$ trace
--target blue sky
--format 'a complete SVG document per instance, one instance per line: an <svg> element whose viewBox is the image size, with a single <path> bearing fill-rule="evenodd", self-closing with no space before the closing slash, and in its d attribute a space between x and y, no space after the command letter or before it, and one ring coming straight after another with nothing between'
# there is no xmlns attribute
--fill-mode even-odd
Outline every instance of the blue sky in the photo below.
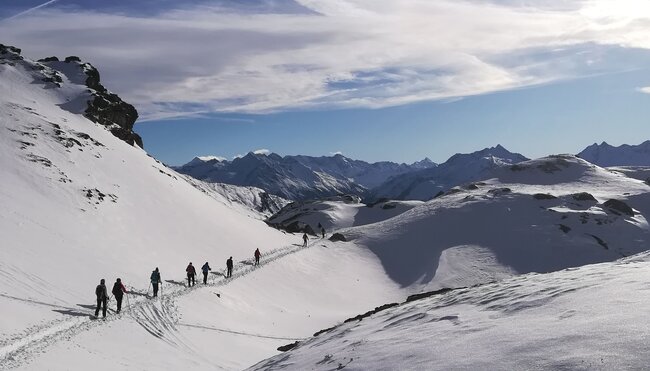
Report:
<svg viewBox="0 0 650 371"><path fill-rule="evenodd" d="M28 57L77 55L99 67L104 84L137 107L142 117L135 129L143 136L147 151L169 164L180 164L199 154L230 157L263 147L281 154L328 155L335 152L370 161L390 160L410 163L426 156L439 162L457 152L467 152L498 144L532 157L561 152L576 152L592 142L639 143L650 137L647 123L650 94L650 4L640 0L519 0L507 1L471 0L216 0L172 1L4 0L0 4L0 43L18 45Z"/></svg>

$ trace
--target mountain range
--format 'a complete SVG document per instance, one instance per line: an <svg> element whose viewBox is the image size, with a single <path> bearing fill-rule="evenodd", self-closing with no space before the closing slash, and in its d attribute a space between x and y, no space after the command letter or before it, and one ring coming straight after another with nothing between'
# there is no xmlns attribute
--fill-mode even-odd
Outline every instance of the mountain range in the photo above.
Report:
<svg viewBox="0 0 650 371"><path fill-rule="evenodd" d="M84 369L154 370L195 368L235 370L446 369L643 369L650 359L643 348L650 332L644 324L649 300L644 293L650 277L649 245L650 189L648 183L568 154L523 161L499 146L470 155L457 155L439 167L462 171L463 176L450 179L430 201L383 201L364 203L356 196L334 196L326 199L290 203L259 188L207 183L176 172L146 153L129 126L137 113L118 97L95 84L93 67L77 58L35 61L22 57L19 49L1 46L0 51L0 253L0 369L57 370ZM285 160L257 153L245 160L254 175L267 172L288 177L305 172L333 178L325 168L379 185L385 177L362 172L352 160L337 158L339 165L302 158L289 159L286 174L273 168ZM129 290L119 314L112 294L106 319L95 315L96 287L105 278L109 290L119 276ZM286 230L297 221L297 227L325 225L326 237L310 235L304 246L300 235ZM189 284L186 271L190 263L197 267L209 262L207 283ZM151 296L150 273L158 267L163 280L158 297ZM232 277L225 278L225 262L231 256L235 266ZM411 165L409 172L436 170L432 164ZM255 248L262 252L260 266L253 262Z"/></svg>
<svg viewBox="0 0 650 371"><path fill-rule="evenodd" d="M389 178L437 166L429 158L412 164L401 164L390 162L369 163L361 160L353 160L339 154L332 156L315 157L307 156L282 156L275 154L249 152L248 154L230 161L216 157L198 157L186 164L174 169L179 172L207 182L232 184L242 186L253 186L263 189L272 194L293 200L317 199L342 194L354 194L363 197L369 195L369 190L381 184Z"/></svg>

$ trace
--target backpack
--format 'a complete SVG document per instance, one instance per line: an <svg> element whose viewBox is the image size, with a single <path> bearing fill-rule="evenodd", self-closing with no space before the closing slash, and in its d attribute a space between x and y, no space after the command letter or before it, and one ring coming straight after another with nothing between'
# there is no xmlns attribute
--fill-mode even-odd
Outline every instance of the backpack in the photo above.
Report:
<svg viewBox="0 0 650 371"><path fill-rule="evenodd" d="M96 287L96 296L99 298L104 298L104 289L103 289L101 284Z"/></svg>

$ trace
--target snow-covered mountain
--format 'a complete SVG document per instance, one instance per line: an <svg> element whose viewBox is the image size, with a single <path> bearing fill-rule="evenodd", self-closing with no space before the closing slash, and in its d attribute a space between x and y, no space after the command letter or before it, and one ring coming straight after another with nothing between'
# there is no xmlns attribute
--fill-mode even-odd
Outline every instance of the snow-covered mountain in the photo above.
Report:
<svg viewBox="0 0 650 371"><path fill-rule="evenodd" d="M382 357L401 360L400 368L439 369L428 346L445 341L456 359L471 360L461 339L445 338L444 333L484 340L476 344L477 360L486 339L507 338L515 331L507 325L520 320L542 333L537 339L558 339L544 326L575 317L588 319L591 332L579 341L595 346L615 333L635 334L639 340L629 354L643 354L638 346L650 333L636 317L616 315L621 304L646 304L639 293L646 279L644 266L628 259L606 274L586 268L557 273L512 277L520 273L553 271L585 264L610 261L648 249L649 185L615 171L608 171L571 156L558 156L492 168L481 181L449 189L444 195L428 202L381 202L370 207L342 198L285 207L277 217L327 225L327 234L340 233L349 243L312 238L304 249L299 235L276 230L259 219L264 198L257 189L207 184L183 176L150 157L118 122L129 122L129 110L87 113L95 99L84 79L85 64L75 60L51 64L24 60L14 48L0 50L0 277L0 369L51 370L86 369L110 370L215 369L239 370L256 364L263 369L372 369L393 368L394 362L376 363L365 358L370 339L382 345ZM402 316L362 331L341 327L298 346L296 353L280 354L278 346L310 338L313 333L385 303L402 302L406 296L428 290L484 284L497 279L506 280L474 294L456 296L445 310L435 301L397 307L384 312ZM107 320L93 320L96 284L104 277L109 287L119 276L130 291L119 315L112 300ZM207 284L187 288L185 268L191 260L198 268L207 260L213 269ZM158 299L150 298L149 275L156 266L162 271L163 285ZM493 317L498 308L510 315L547 314L557 322L525 322L523 317ZM501 359L518 350L516 338L499 348ZM224 278L224 260L231 255L235 263L233 278ZM595 304L581 313L567 305L572 300ZM594 283L595 294L608 295L606 300L584 299L594 291L579 285ZM261 266L253 266L252 253L256 247L262 251ZM532 368L521 357L508 368ZM615 288L636 294L618 301ZM553 307L565 294L570 295L559 313ZM286 202L269 196L269 210ZM628 343L617 343L616 352L626 352ZM382 325L383 342L372 332ZM616 363L614 368L639 365ZM559 337L565 350L568 337ZM440 334L440 340L421 337ZM622 318L636 320L631 327Z"/></svg>
<svg viewBox="0 0 650 371"><path fill-rule="evenodd" d="M426 168L435 167L436 164L427 159L409 165L386 162L368 163L364 161L350 159L339 154L332 156L315 157L307 156L282 156L272 153L271 154L250 152L245 156L230 161L216 157L198 157L186 164L176 168L177 171L208 182L217 182L245 186L252 186L264 189L268 192L288 199L297 200L315 199L344 194L366 195L368 189L380 184L391 177Z"/></svg>
<svg viewBox="0 0 650 371"><path fill-rule="evenodd" d="M424 169L393 178L378 186L371 191L371 199L379 200L383 198L397 200L428 200L440 193L460 184L482 179L493 169L527 160L527 158L517 153L511 153L500 145L468 154L455 154L444 163L437 166Z"/></svg>
<svg viewBox="0 0 650 371"><path fill-rule="evenodd" d="M638 145L630 145L624 144L618 147L612 146L605 142L599 144L595 143L581 151L578 156L592 163L603 167L622 166L650 166L650 139Z"/></svg>

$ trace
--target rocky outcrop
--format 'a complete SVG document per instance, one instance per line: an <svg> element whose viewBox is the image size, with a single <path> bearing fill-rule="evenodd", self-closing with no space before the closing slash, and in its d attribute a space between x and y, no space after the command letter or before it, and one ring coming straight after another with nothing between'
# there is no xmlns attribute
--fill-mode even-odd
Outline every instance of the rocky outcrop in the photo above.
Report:
<svg viewBox="0 0 650 371"><path fill-rule="evenodd" d="M85 112L85 116L92 121L105 126L110 130L112 134L124 141L132 145L137 145L142 148L143 144L141 137L133 131L133 126L138 117L138 113L134 106L125 102L117 95L108 91L100 82L100 76L98 70L88 63L83 64L84 72L87 76L85 83L92 91L93 99L88 102L88 107ZM78 57L69 57L65 59L65 63L80 62Z"/></svg>
<svg viewBox="0 0 650 371"><path fill-rule="evenodd" d="M625 214L630 216L634 216L635 214L633 209L628 205L624 202L619 200L613 199L611 199L607 201L602 205L616 213L620 213Z"/></svg>

